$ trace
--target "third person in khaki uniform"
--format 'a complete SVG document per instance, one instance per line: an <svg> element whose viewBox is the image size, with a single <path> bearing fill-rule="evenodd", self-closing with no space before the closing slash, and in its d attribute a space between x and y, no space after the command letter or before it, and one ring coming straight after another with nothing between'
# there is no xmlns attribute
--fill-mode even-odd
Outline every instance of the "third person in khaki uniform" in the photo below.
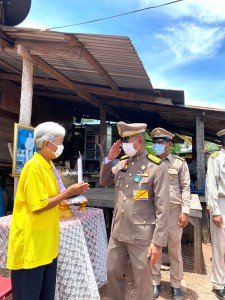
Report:
<svg viewBox="0 0 225 300"><path fill-rule="evenodd" d="M209 207L210 211L210 229L211 233L212 253L212 267L213 275L211 279L213 286L215 294L218 299L225 300L225 234L225 129L217 132L217 136L221 139L222 149L213 153L209 158L208 163L207 177L206 184L206 201Z"/></svg>
<svg viewBox="0 0 225 300"><path fill-rule="evenodd" d="M107 262L108 292L110 300L125 300L125 288L128 265L128 260L130 259L133 271L137 292L137 300L152 300L152 275L151 266L155 264L160 258L162 250L162 246L166 246L169 205L168 193L169 195L168 172L166 166L160 159L148 154L145 148L145 129L147 125L143 123L126 124L120 121L117 125L121 139L113 144L101 167L100 180L101 185L108 186L115 184L115 202L110 241L109 241ZM112 162L121 152L121 141L122 139L122 147L126 155L121 158L117 165L114 168Z"/></svg>
<svg viewBox="0 0 225 300"><path fill-rule="evenodd" d="M155 128L151 133L153 144L153 149L156 154L166 165L168 169L170 190L170 211L168 229L168 250L170 261L170 278L172 297L173 300L183 300L184 298L182 295L180 287L183 276L183 263L181 251L181 241L183 229L188 223L188 217L190 210L190 179L189 170L186 162L184 159L170 153L170 149L173 144L171 139L175 136L163 128ZM157 299L160 292L161 273L160 275L161 260L156 266L154 266L152 271L153 277L153 299Z"/></svg>

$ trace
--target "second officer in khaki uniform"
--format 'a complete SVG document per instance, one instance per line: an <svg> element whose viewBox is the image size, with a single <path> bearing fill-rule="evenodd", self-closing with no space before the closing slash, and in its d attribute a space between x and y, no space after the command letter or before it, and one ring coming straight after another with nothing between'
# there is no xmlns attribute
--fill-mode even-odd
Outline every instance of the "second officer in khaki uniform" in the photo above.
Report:
<svg viewBox="0 0 225 300"><path fill-rule="evenodd" d="M168 250L170 261L170 279L172 295L172 300L183 300L184 298L181 293L180 285L183 277L183 263L181 251L181 241L183 229L188 223L188 217L190 210L190 179L189 170L186 162L183 158L170 154L169 150L172 146L172 138L175 136L163 128L155 128L151 133L153 144L153 149L158 157L160 157L166 165L168 169L170 190L170 212L168 228ZM153 299L157 299L159 295L161 277L160 273L161 261L155 266L153 268Z"/></svg>
<svg viewBox="0 0 225 300"><path fill-rule="evenodd" d="M110 150L101 167L100 180L101 185L108 186L115 184L115 202L110 241L109 240L107 263L108 290L109 300L125 300L125 293L126 275L128 267L128 263L129 257L131 262L137 290L137 300L152 300L152 277L151 266L155 264L160 258L162 251L162 247L166 245L169 204L168 193L169 195L168 172L166 166L161 160L147 153L145 149L145 132L146 124L142 123L127 124L120 121L117 125L121 139L114 143ZM122 140L122 148L126 154L115 167L112 167L112 161L117 158L121 151L120 146Z"/></svg>
<svg viewBox="0 0 225 300"><path fill-rule="evenodd" d="M213 286L215 294L218 299L225 300L225 129L217 132L217 136L221 139L222 149L213 153L209 158L208 163L208 167L206 181L206 201L209 207L210 211L210 229L211 233L212 253L212 267L213 275L211 279Z"/></svg>

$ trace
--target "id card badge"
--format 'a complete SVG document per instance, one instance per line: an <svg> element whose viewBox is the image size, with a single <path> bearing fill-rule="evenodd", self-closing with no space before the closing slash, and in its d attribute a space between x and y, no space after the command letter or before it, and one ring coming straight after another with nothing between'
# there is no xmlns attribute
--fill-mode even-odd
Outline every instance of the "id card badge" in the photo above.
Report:
<svg viewBox="0 0 225 300"><path fill-rule="evenodd" d="M136 201L144 201L149 200L148 190L133 190L133 200Z"/></svg>

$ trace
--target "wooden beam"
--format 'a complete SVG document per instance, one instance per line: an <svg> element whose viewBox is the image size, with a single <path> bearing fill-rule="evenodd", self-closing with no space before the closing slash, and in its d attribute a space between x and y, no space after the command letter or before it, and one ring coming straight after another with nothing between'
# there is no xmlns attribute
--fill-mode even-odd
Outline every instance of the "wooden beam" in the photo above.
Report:
<svg viewBox="0 0 225 300"><path fill-rule="evenodd" d="M85 91L79 84L71 82L68 78L57 71L37 56L30 54L30 58L35 66L43 71L56 79L63 84L63 86L68 88L76 92L77 95L99 108L100 108L100 104L98 99L94 96ZM18 46L18 50L21 54L22 55L28 59L29 55L23 46L19 45ZM113 109L107 106L105 106L107 113L117 118L118 118L118 116L117 112Z"/></svg>
<svg viewBox="0 0 225 300"><path fill-rule="evenodd" d="M99 95L116 97L117 98L125 99L133 101L136 103L136 101L151 102L151 103L167 105L173 105L171 99L155 96L138 93L123 91L117 91L104 88L91 86L82 85L80 86L84 86L85 90L89 91L90 92L95 93Z"/></svg>
<svg viewBox="0 0 225 300"><path fill-rule="evenodd" d="M80 47L81 50L82 48L82 58L83 56L86 60L99 74L113 90L118 90L118 88L116 84L111 77L106 71L103 67L98 61L98 60L94 58L94 57L87 49L78 39L74 34L64 34L64 39L71 45Z"/></svg>
<svg viewBox="0 0 225 300"><path fill-rule="evenodd" d="M115 97L116 98L129 100L135 103L136 105L137 101L140 101L147 102L152 104L173 105L171 99L160 97L149 95L138 93L122 91L113 90L111 89L92 86L89 85L79 84L79 87L83 88L85 91L99 95ZM34 78L34 83L36 84L56 87L65 88L65 85L55 80L50 79ZM0 78L15 81L21 81L21 76L13 74L10 74L0 73ZM168 108L165 109L168 110Z"/></svg>
<svg viewBox="0 0 225 300"><path fill-rule="evenodd" d="M53 77L63 84L63 86L64 86L76 92L77 95L89 102L95 106L99 107L99 102L95 97L79 88L79 85L75 83L72 83L68 78L57 71L41 59L38 57L34 55L28 53L23 46L19 45L18 46L18 52L19 50L21 56L26 57L26 58L31 60L35 66L36 67Z"/></svg>
<svg viewBox="0 0 225 300"><path fill-rule="evenodd" d="M16 73L21 74L21 71L20 71L10 64L1 59L0 60L0 64L6 67L6 68L10 69Z"/></svg>
<svg viewBox="0 0 225 300"><path fill-rule="evenodd" d="M11 119L15 121L13 122L18 122L19 116L18 114L11 112L7 110L5 110L1 108L0 109L0 117L6 117L7 119Z"/></svg>
<svg viewBox="0 0 225 300"><path fill-rule="evenodd" d="M81 48L77 46L71 46L65 45L62 43L52 43L48 42L44 43L40 43L36 42L37 43L29 42L22 42L20 41L16 43L16 47L20 45L24 47L28 50L30 54L41 56L53 57L57 57L65 59L71 59L76 60L80 59L81 53ZM10 53L10 50L6 50L9 51Z"/></svg>
<svg viewBox="0 0 225 300"><path fill-rule="evenodd" d="M82 101L82 100L79 96L68 94L58 93L50 92L38 91L34 91L34 94L38 96L41 96L51 98L61 99L65 100L78 101Z"/></svg>

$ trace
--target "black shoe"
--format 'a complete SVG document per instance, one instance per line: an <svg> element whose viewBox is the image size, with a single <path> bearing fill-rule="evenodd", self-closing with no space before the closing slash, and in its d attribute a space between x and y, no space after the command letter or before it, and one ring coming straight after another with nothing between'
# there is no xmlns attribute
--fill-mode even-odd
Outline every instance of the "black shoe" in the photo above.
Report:
<svg viewBox="0 0 225 300"><path fill-rule="evenodd" d="M160 285L153 285L153 300L158 298L160 293L161 288Z"/></svg>
<svg viewBox="0 0 225 300"><path fill-rule="evenodd" d="M225 288L223 289L214 289L215 294L218 299L225 300Z"/></svg>
<svg viewBox="0 0 225 300"><path fill-rule="evenodd" d="M184 300L184 298L181 292L181 289L180 288L176 288L172 287L171 289L172 297L173 300Z"/></svg>

